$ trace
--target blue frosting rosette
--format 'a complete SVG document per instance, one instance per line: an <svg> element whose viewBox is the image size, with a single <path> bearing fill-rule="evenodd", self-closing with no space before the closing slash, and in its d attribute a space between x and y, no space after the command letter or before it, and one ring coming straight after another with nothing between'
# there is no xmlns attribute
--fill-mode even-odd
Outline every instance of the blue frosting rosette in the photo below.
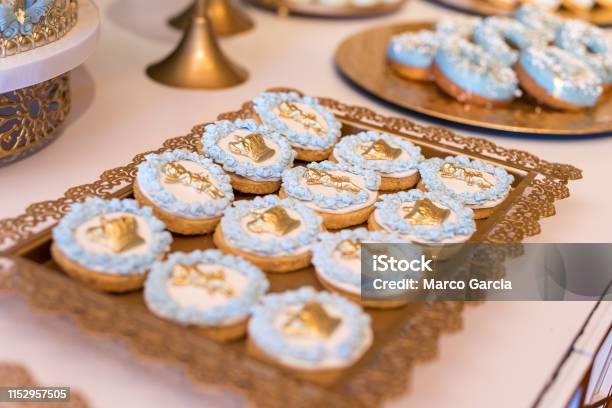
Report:
<svg viewBox="0 0 612 408"><path fill-rule="evenodd" d="M178 322L184 325L211 326L228 325L247 318L251 311L252 306L258 302L268 289L269 283L261 270L242 258L230 255L225 255L217 250L209 250L203 251L197 250L189 253L176 252L170 255L166 261L155 263L152 268L145 284L144 295L147 305L162 317ZM167 283L171 276L173 269L178 263L187 266L195 266L199 264L225 267L241 274L247 279L247 283L241 293L228 299L226 303L206 309L201 309L193 306L185 307L179 304L169 293Z"/></svg>
<svg viewBox="0 0 612 408"><path fill-rule="evenodd" d="M376 203L375 215L377 222L396 233L410 235L428 242L439 242L460 235L472 235L476 229L473 212L470 208L466 207L454 198L436 192L425 192L415 189L405 192L400 192L392 194L382 195L380 201ZM439 225L435 226L429 225L414 225L404 218L401 213L401 207L407 203L413 203L418 200L426 198L437 204L447 208L454 214L453 220L449 217Z"/></svg>
<svg viewBox="0 0 612 408"><path fill-rule="evenodd" d="M508 193L514 180L513 176L507 173L506 169L477 160L471 160L466 156L449 156L444 159L438 158L434 158L423 161L419 166L422 181L427 190L434 192L439 192L457 199L466 205L475 206L486 204L486 203L504 198ZM490 174L495 177L495 185L483 191L469 192L457 192L447 187L440 179L440 170L445 163L449 163Z"/></svg>
<svg viewBox="0 0 612 408"><path fill-rule="evenodd" d="M246 120L239 119L233 122L225 120L218 121L206 127L201 139L204 153L223 166L224 170L255 181L267 181L280 179L284 169L292 165L296 155L287 141L275 131L273 131L266 127L260 126L254 121L250 119ZM277 161L272 164L263 166L258 166L249 161L238 161L232 154L221 148L218 144L220 140L239 130L244 130L255 133L261 134L264 138L272 141L278 146L280 150Z"/></svg>
<svg viewBox="0 0 612 408"><path fill-rule="evenodd" d="M335 147L333 154L336 159L351 165L375 171L383 175L413 170L417 169L419 164L423 159L420 147L416 146L403 138L373 131L367 131L352 135L343 137ZM409 159L403 160L398 159L392 160L368 160L363 157L359 151L360 147L363 143L372 143L382 139L386 143L401 149L401 150L409 155Z"/></svg>
<svg viewBox="0 0 612 408"><path fill-rule="evenodd" d="M303 287L297 290L267 295L253 309L252 317L249 322L248 331L250 338L264 351L268 354L280 358L287 356L299 360L308 365L316 366L316 364L328 358L340 359L348 361L355 358L355 354L361 351L365 351L365 345L371 338L370 317L362 311L360 307L338 295L327 292L317 292L311 287ZM341 324L346 325L342 337L332 345L326 344L326 340L305 343L291 342L284 331L276 326L275 321L278 314L289 307L299 307L309 302L317 302L324 306L328 305L334 308L341 316Z"/></svg>
<svg viewBox="0 0 612 408"><path fill-rule="evenodd" d="M61 252L70 259L87 268L111 274L124 275L146 272L158 258L168 250L172 241L172 235L165 230L165 225L153 215L151 208L139 206L137 201L129 199L120 200L118 199L106 200L98 198L87 198L84 203L77 203L72 205L69 212L61 220L53 230L54 243ZM114 214L115 213L128 213L143 219L150 230L150 241L145 252L141 253L122 254L96 253L86 250L75 238L75 230L84 223L98 216Z"/></svg>
<svg viewBox="0 0 612 408"><path fill-rule="evenodd" d="M283 253L291 253L311 245L315 240L322 227L322 218L303 204L293 199L281 199L274 194L261 197L256 197L252 200L243 200L234 202L234 206L226 209L220 223L224 238L228 242L234 247L255 253L273 256ZM299 215L300 221L304 228L295 236L274 237L268 240L263 240L245 230L241 224L242 219L255 211L264 211L277 205L294 211Z"/></svg>
<svg viewBox="0 0 612 408"><path fill-rule="evenodd" d="M361 176L364 180L366 189L373 191L377 191L380 184L380 177L372 171L348 165L327 161L318 163L314 162L309 164L305 167L297 167L286 169L283 173L283 189L288 196L304 201L311 202L320 208L329 209L339 209L366 203L370 196L367 191L363 190L356 193L348 191L335 191L328 195L313 192L303 178L308 168L319 171L342 171Z"/></svg>
<svg viewBox="0 0 612 408"><path fill-rule="evenodd" d="M264 93L253 100L255 111L265 125L286 137L290 143L307 149L324 150L333 146L341 135L341 124L330 111L325 108L319 103L317 99L307 96L302 97L293 91L288 93ZM321 135L310 132L304 132L300 133L293 130L272 110L283 102L301 103L309 106L325 120L327 128L326 133Z"/></svg>
<svg viewBox="0 0 612 408"><path fill-rule="evenodd" d="M145 155L145 161L139 164L136 180L140 189L153 203L169 213L190 218L207 218L219 216L227 206L231 204L234 198L229 176L211 160L196 153L182 149L178 149L173 151L156 154ZM221 198L211 198L196 202L184 202L165 189L160 181L163 176L162 169L166 164L180 161L190 161L201 166L212 176L214 185L225 195Z"/></svg>
<svg viewBox="0 0 612 408"><path fill-rule="evenodd" d="M317 242L313 245L312 249L313 255L312 262L318 273L323 274L325 278L344 283L360 288L361 282L361 274L355 273L345 266L335 260L333 254L340 243L347 240L358 241L361 243L398 243L403 241L397 234L376 231L374 232L369 231L364 228L358 228L353 230L347 229L339 231L335 233L321 233Z"/></svg>

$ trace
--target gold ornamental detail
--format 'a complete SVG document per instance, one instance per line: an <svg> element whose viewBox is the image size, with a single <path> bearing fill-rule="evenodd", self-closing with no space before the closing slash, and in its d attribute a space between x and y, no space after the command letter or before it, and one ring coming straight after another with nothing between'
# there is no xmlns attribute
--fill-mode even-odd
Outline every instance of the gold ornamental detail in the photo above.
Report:
<svg viewBox="0 0 612 408"><path fill-rule="evenodd" d="M280 206L274 206L262 212L256 212L252 213L251 219L247 224L248 230L254 233L270 233L280 237L287 235L299 227L301 224L300 220L292 218L284 208Z"/></svg>
<svg viewBox="0 0 612 408"><path fill-rule="evenodd" d="M170 183L180 183L183 185L191 187L201 193L206 193L211 197L215 199L223 198L225 195L205 174L188 171L184 166L176 162L171 162L163 166L162 173L165 176L163 181Z"/></svg>

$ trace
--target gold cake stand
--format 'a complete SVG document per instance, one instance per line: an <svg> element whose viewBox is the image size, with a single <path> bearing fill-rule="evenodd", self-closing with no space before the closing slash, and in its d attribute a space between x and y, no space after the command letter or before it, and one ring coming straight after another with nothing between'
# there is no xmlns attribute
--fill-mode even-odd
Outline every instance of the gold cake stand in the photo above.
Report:
<svg viewBox="0 0 612 408"><path fill-rule="evenodd" d="M390 37L395 34L406 31L415 31L432 28L434 23L423 22L397 24L375 28L355 34L344 41L336 50L335 63L344 76L361 88L386 101L415 112L460 124L513 132L555 135L588 135L612 132L612 96L604 95L596 107L576 112L563 112L538 105L536 101L525 95L514 100L510 105L503 107L483 107L467 105L459 102L446 95L435 83L406 80L395 75L389 67L386 60L386 51Z"/></svg>
<svg viewBox="0 0 612 408"><path fill-rule="evenodd" d="M489 1L485 0L430 0L433 2L461 11L481 15L488 16L492 15L497 16L511 16L515 7L503 7L496 5ZM577 18L585 20L597 25L605 26L612 25L612 8L606 8L596 5L589 11L582 13L577 13L563 7L558 10L559 15L569 18Z"/></svg>

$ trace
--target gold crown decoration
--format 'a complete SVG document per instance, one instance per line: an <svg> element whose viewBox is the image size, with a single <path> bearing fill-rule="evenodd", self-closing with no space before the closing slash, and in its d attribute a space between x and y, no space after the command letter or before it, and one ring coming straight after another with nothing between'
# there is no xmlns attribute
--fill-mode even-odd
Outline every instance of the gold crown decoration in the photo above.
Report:
<svg viewBox="0 0 612 408"><path fill-rule="evenodd" d="M408 205L402 208L406 213L403 217L413 225L426 225L430 226L435 225L440 225L447 219L450 214L450 210L436 206L429 198L418 199L414 205Z"/></svg>
<svg viewBox="0 0 612 408"><path fill-rule="evenodd" d="M171 183L180 183L186 186L190 186L198 192L204 192L213 198L218 199L223 198L225 195L220 189L216 187L206 175L189 171L182 165L176 162L171 162L164 165L161 171L164 176L164 181Z"/></svg>
<svg viewBox="0 0 612 408"><path fill-rule="evenodd" d="M74 27L78 18L78 0L0 0L0 58L11 56L43 46L58 40Z"/></svg>
<svg viewBox="0 0 612 408"><path fill-rule="evenodd" d="M287 320L283 327L286 333L295 336L311 336L328 337L332 335L341 322L341 319L330 316L325 309L319 302L311 301L307 303L297 312Z"/></svg>
<svg viewBox="0 0 612 408"><path fill-rule="evenodd" d="M379 139L374 142L368 145L368 144L361 145L360 148L362 157L367 160L393 160L398 158L401 154L402 150L391 146L382 139Z"/></svg>
<svg viewBox="0 0 612 408"><path fill-rule="evenodd" d="M116 253L120 253L139 245L144 242L143 238L138 234L138 223L133 215L123 215L110 220L104 217L101 217L100 225L92 227L87 230L87 234L90 239L103 245L110 249Z"/></svg>
<svg viewBox="0 0 612 408"><path fill-rule="evenodd" d="M225 273L222 269L218 269L208 272L202 271L196 266L191 266L180 263L174 266L171 273L171 284L174 286L194 286L202 288L212 295L218 293L222 294L226 297L230 297L234 295L234 289L230 286L226 280Z"/></svg>
<svg viewBox="0 0 612 408"><path fill-rule="evenodd" d="M304 179L308 185L321 185L327 187L334 188L337 192L344 191L355 193L359 193L362 189L351 182L349 176L337 176L325 171L308 168L304 174Z"/></svg>
<svg viewBox="0 0 612 408"><path fill-rule="evenodd" d="M482 190L486 190L494 186L485 179L483 173L480 171L471 169L451 163L444 163L440 171L441 178L452 178L463 181L469 186L475 186Z"/></svg>
<svg viewBox="0 0 612 408"><path fill-rule="evenodd" d="M290 119L313 131L317 134L322 134L324 131L323 126L319 122L315 114L306 113L296 105L291 102L283 101L277 106L280 112L280 116L284 118Z"/></svg>
<svg viewBox="0 0 612 408"><path fill-rule="evenodd" d="M336 250L340 253L342 257L352 259L360 257L361 246L361 242L356 240L355 241L347 239L342 241L336 246Z"/></svg>
<svg viewBox="0 0 612 408"><path fill-rule="evenodd" d="M279 206L274 206L261 213L256 212L252 214L252 219L247 224L247 228L254 233L271 233L277 236L284 236L288 234L299 227L301 224L300 220L292 218L284 208Z"/></svg>
<svg viewBox="0 0 612 408"><path fill-rule="evenodd" d="M262 135L258 133L251 133L248 135L243 137L239 136L235 136L235 141L229 143L230 151L236 154L247 157L254 161L256 164L266 160L274 155L275 151L266 145L265 141Z"/></svg>

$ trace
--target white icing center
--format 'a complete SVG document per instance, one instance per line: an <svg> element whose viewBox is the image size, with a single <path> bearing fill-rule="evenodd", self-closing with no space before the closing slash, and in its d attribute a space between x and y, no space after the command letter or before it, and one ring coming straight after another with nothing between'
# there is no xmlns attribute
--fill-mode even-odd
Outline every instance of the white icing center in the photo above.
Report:
<svg viewBox="0 0 612 408"><path fill-rule="evenodd" d="M150 228L144 219L134 214L123 212L116 213L99 215L83 223L76 228L74 234L75 241L85 250L91 253L98 254L106 254L119 256L136 255L146 254L152 239ZM113 220L122 216L127 216L135 218L138 226L138 235L142 238L143 242L126 250L119 253L113 252L111 248L91 238L88 231L92 228L100 226L102 217L109 221Z"/></svg>
<svg viewBox="0 0 612 408"><path fill-rule="evenodd" d="M300 134L305 133L313 133L319 137L323 136L329 131L329 127L326 121L322 115L321 115L309 105L297 102L291 102L303 112L308 115L314 115L317 121L321 126L323 130L322 135L317 133L312 129L306 127L298 121L288 118L281 116L281 112L279 108L275 107L272 109L273 113L277 116L279 120L286 124L288 128ZM295 142L291 142L292 144L296 144Z"/></svg>
<svg viewBox="0 0 612 408"><path fill-rule="evenodd" d="M234 294L227 296L219 291L215 292L209 291L204 287L193 285L174 285L170 276L166 283L166 287L169 295L177 304L184 308L192 307L202 311L204 311L227 304L233 298L240 295L244 290L249 280L244 275L233 269L221 265L199 264L194 266L204 273L210 273L221 270L224 274L224 288L231 288Z"/></svg>
<svg viewBox="0 0 612 408"><path fill-rule="evenodd" d="M327 357L322 360L315 363L298 359L290 356L282 355L273 356L286 365L306 370L313 369L319 370L324 369L342 367L349 365L361 357L364 351L371 345L373 336L370 328L361 346L354 351L352 355L347 358L343 358L336 355L333 351L346 337L348 333L348 326L339 311L331 305L323 304L322 305L329 317L341 319L340 323L329 337L310 336L306 337L285 334L285 338L290 344L302 347L314 347L322 344L329 352ZM288 306L278 312L275 316L273 322L274 326L282 333L284 333L284 326L290 318L301 310L302 304Z"/></svg>
<svg viewBox="0 0 612 408"><path fill-rule="evenodd" d="M418 169L412 169L406 171L387 173L378 172L382 177L395 178L404 178L409 177L417 173ZM407 161L411 160L411 156L404 150L399 147L392 143L388 143L390 147L395 148L399 148L401 149L401 153L395 160ZM355 147L354 154L361 157L361 153L360 149L361 143ZM340 162L346 164L350 164L345 160L341 158L336 156L336 159ZM386 160L367 160L372 163L385 162L389 162ZM371 143L370 141L366 143Z"/></svg>
<svg viewBox="0 0 612 408"><path fill-rule="evenodd" d="M178 200L189 204L196 202L203 203L212 200L212 198L207 192L199 192L194 188L181 182L172 183L165 181L165 177L160 171L160 183L163 189L164 189L170 193ZM176 162L188 171L208 177L211 182L217 187L219 187L219 183L204 167L197 163L186 160Z"/></svg>
<svg viewBox="0 0 612 408"><path fill-rule="evenodd" d="M356 211L373 205L377 199L377 192L369 190L365 187L365 181L363 177L352 173L338 170L331 171L327 170L325 171L335 176L348 177L352 183L368 193L368 198L366 202L336 209L322 208L318 206L314 203L305 201L304 204L310 208L317 211L336 214L343 214ZM319 184L315 184L313 185L307 185L310 191L316 194L322 194L326 196L329 196L337 192L335 188L326 186ZM305 181L302 182L306 185Z"/></svg>
<svg viewBox="0 0 612 408"><path fill-rule="evenodd" d="M472 193L483 191L476 185L469 185L464 181L459 179L439 176L440 181L448 188L457 193L461 193L465 192ZM490 208L494 207L504 201L507 195L507 194L499 199L489 201L483 204L477 205L468 205L468 207L476 209L477 208ZM496 184L496 180L495 176L490 174L486 172L480 172L485 180L490 183L493 188Z"/></svg>
<svg viewBox="0 0 612 408"><path fill-rule="evenodd" d="M254 132L244 129L237 129L218 141L218 146L233 157L238 163L250 163L256 167L263 167L272 165L276 163L280 160L281 152L281 147L269 138L264 137L265 143L269 148L274 150L274 154L263 161L257 162L246 156L235 153L230 150L229 144L237 141L237 137L245 137Z"/></svg>

